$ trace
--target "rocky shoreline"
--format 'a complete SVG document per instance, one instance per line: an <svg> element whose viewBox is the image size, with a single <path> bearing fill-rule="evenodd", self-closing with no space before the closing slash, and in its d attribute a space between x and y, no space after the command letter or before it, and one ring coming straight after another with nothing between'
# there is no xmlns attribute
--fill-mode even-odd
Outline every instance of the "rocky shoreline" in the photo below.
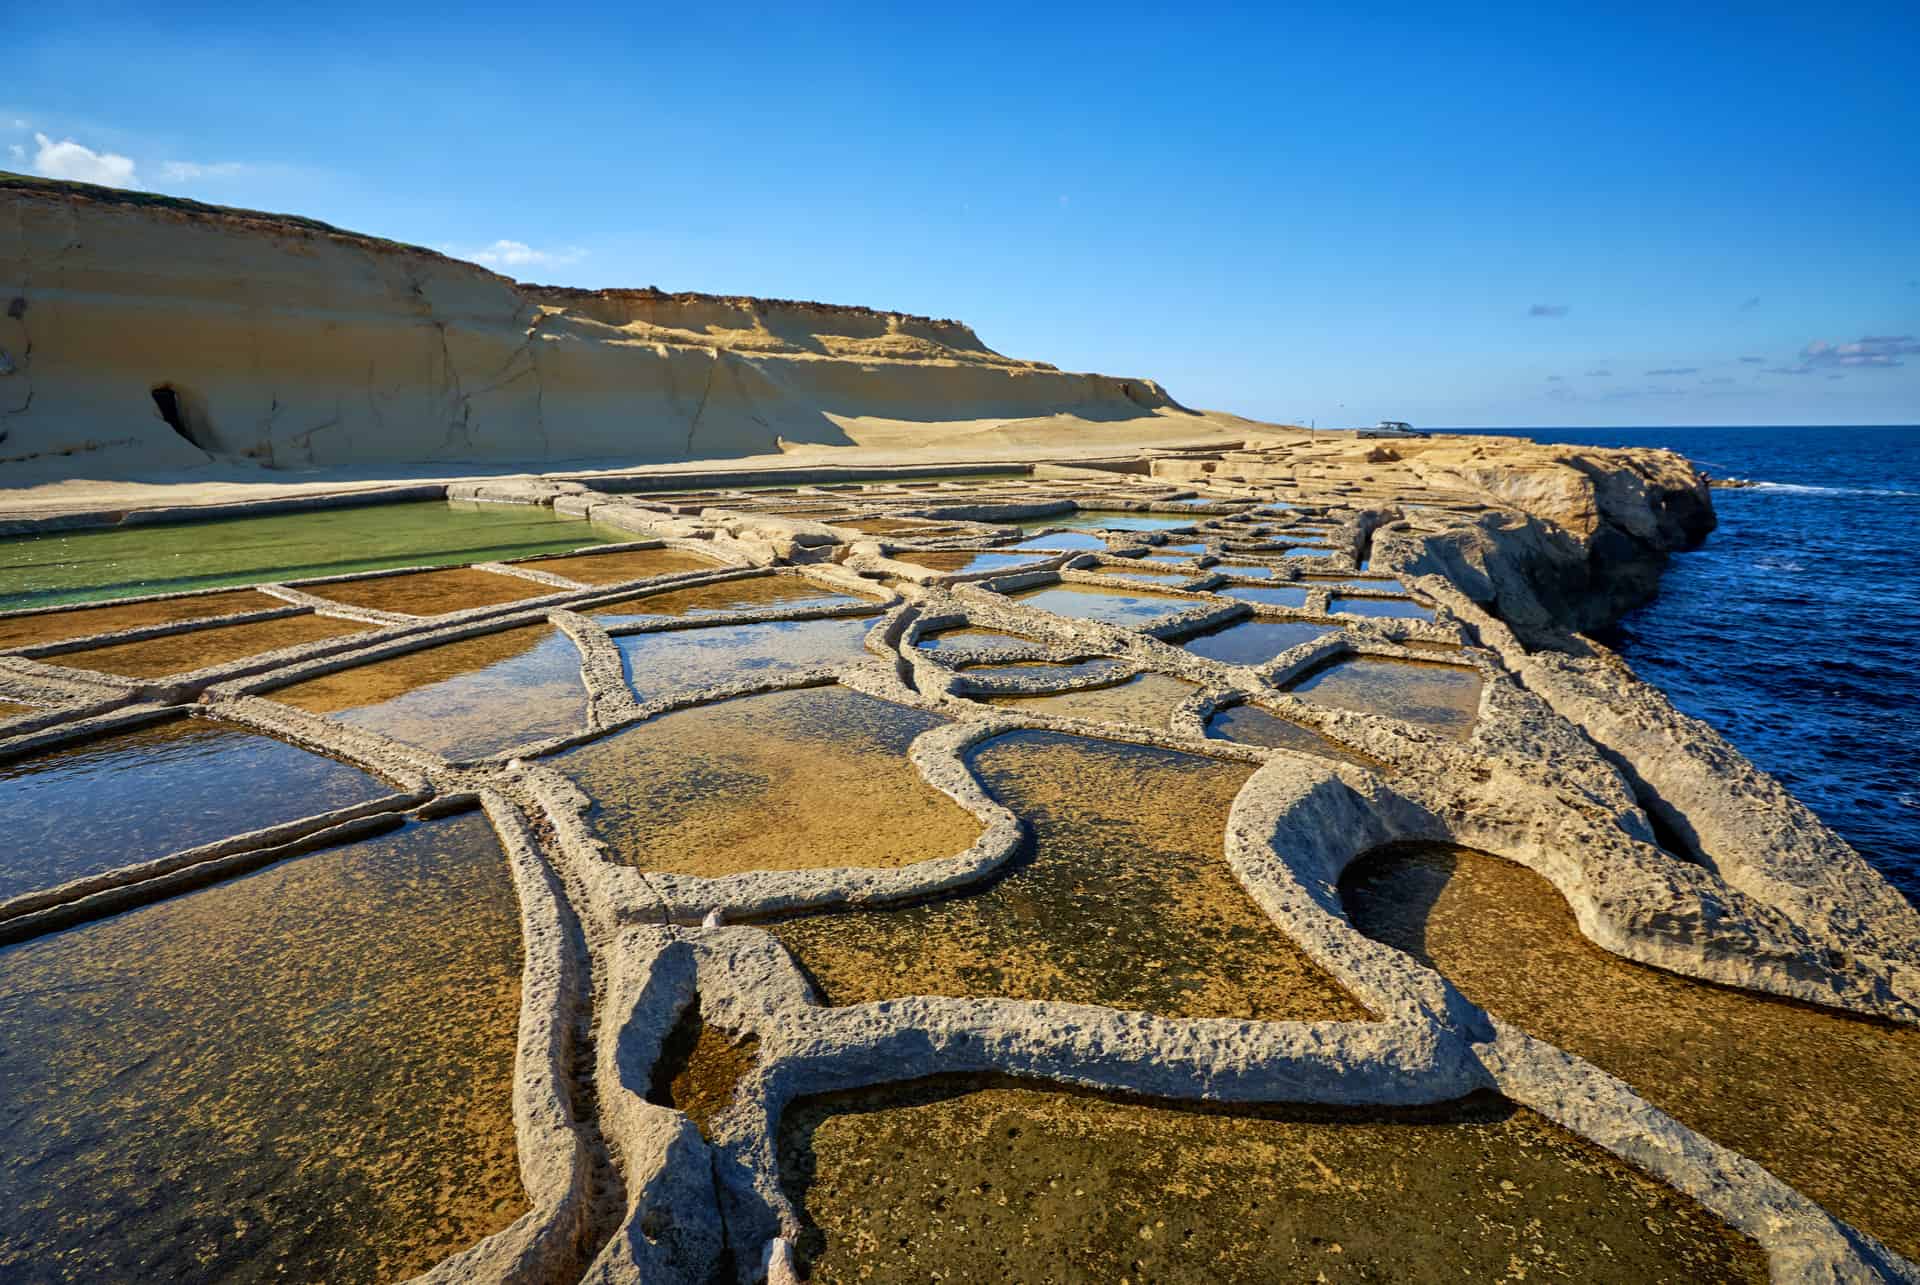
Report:
<svg viewBox="0 0 1920 1285"><path fill-rule="evenodd" d="M1899 1066L1920 1066L1920 914L1774 780L1583 635L1652 595L1667 554L1703 539L1714 524L1706 478L1668 452L1579 450L1455 437L1395 445L1280 435L1214 451L1147 452L1106 469L1045 464L1006 482L810 483L772 494L736 488L782 481L774 472L688 486L675 477L457 482L449 498L552 507L709 566L607 584L542 570L540 559L481 568L548 593L436 615L344 605L325 581L261 587L285 607L13 647L0 658L0 698L27 708L0 723L0 765L165 719L214 717L355 764L392 784L385 798L0 900L0 937L22 942L396 823L479 805L500 841L519 891L525 967L513 1106L529 1212L422 1280L706 1280L722 1262L741 1280L786 1280L820 1242L783 1166L783 1118L821 1095L951 1076L992 1076L1153 1101L1406 1110L1490 1092L1662 1183L1758 1247L1774 1280L1913 1280L1920 1211L1881 1211L1843 1177L1810 1192L1775 1175L1791 1158L1747 1155L1651 1104L1660 1086L1625 1081L1478 1006L1443 973L1357 930L1341 892L1343 873L1394 845L1448 843L1517 863L1552 885L1590 946L1693 987L1765 996L1771 1021L1849 1020ZM982 787L977 756L1003 737L1043 732L1243 767L1219 853L1261 918L1371 1019L1278 1020L1134 1007L1090 955L1079 990L1036 976L830 1006L779 925L973 895L1022 869L1034 822ZM564 763L571 749L618 745L677 714L825 685L936 718L905 756L920 781L978 826L973 844L888 866L840 863L824 852L781 869L676 874L626 861ZM585 719L572 731L465 757L279 701L275 691L531 625L551 626L577 649ZM788 623L871 620L858 654L641 688L633 649ZM89 654L302 612L358 623L363 631L147 679L89 668ZM1476 690L1464 726L1316 697L1320 675L1357 664L1457 675ZM1110 691L1145 674L1169 686L1172 715L1051 711L1027 698ZM705 1032L684 1074L716 1076L700 1120L662 1101L656 1082L692 1013ZM1221 714L1254 709L1320 739L1318 752L1223 738ZM1804 1110L1910 1126L1862 1083L1826 1085ZM1195 640L1247 625L1298 626L1259 653L1218 660ZM664 604L724 590L746 595L730 610L676 615ZM816 606L752 605L765 580L821 596ZM1152 614L1090 618L1037 605L1069 603ZM1751 1088L1762 1096L1810 1091L1784 1080ZM953 570L995 552L1017 563Z"/></svg>

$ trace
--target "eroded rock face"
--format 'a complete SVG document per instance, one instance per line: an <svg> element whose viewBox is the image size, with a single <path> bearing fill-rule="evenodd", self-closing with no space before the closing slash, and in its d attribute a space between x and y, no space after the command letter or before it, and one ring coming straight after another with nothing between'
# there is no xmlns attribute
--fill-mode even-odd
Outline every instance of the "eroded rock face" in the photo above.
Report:
<svg viewBox="0 0 1920 1285"><path fill-rule="evenodd" d="M1273 442L1226 455L1217 463L1183 459L1155 459L1156 477L1199 478L1203 469L1226 471L1249 483L1282 483L1392 510L1380 521L1375 541L1404 542L1417 569L1438 571L1523 634L1597 628L1651 597L1667 555L1702 540L1716 525L1706 476L1682 457L1664 450L1551 447L1521 440L1440 435L1383 448L1363 440L1338 438Z"/></svg>
<svg viewBox="0 0 1920 1285"><path fill-rule="evenodd" d="M286 468L426 460L618 458L633 461L773 453L790 443L847 444L846 417L882 424L1050 416L1193 420L1151 381L1072 373L995 353L959 322L809 303L640 291L581 291L523 286L464 261L305 220L12 175L0 177L0 465L15 477L118 476L204 466L210 459Z"/></svg>

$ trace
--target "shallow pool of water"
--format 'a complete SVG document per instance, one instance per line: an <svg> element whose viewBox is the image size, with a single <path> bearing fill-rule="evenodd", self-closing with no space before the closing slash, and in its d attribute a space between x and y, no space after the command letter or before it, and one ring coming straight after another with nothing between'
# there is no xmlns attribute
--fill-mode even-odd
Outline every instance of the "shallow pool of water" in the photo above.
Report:
<svg viewBox="0 0 1920 1285"><path fill-rule="evenodd" d="M1032 824L1034 837L1004 876L971 891L899 908L821 914L769 926L811 972L833 1005L911 995L990 996L1100 1004L1183 1017L1226 1016L1266 1020L1365 1019L1366 1013L1260 912L1232 875L1223 855L1226 814L1252 767L1158 749L1042 732L1016 732L987 741L969 759L992 794Z"/></svg>
<svg viewBox="0 0 1920 1285"><path fill-rule="evenodd" d="M1169 570L1164 568L1143 565L1127 566L1108 564L1093 569L1099 574L1138 581L1143 583L1178 584L1193 579L1199 572L1192 570Z"/></svg>
<svg viewBox="0 0 1920 1285"><path fill-rule="evenodd" d="M585 613L607 628L661 616L702 616L766 610L799 610L874 603L873 599L838 591L803 577L771 574L723 581L681 589L674 589L589 610Z"/></svg>
<svg viewBox="0 0 1920 1285"><path fill-rule="evenodd" d="M1036 646L1035 640L1006 632L964 625L921 634L915 646L924 651L938 651L959 646L994 651L1002 651Z"/></svg>
<svg viewBox="0 0 1920 1285"><path fill-rule="evenodd" d="M1346 749L1311 729L1252 705L1240 704L1216 711L1207 721L1206 730L1207 736L1243 744L1297 751L1377 770L1381 765L1368 757Z"/></svg>
<svg viewBox="0 0 1920 1285"><path fill-rule="evenodd" d="M369 609L421 616L432 616L552 595L565 590L523 578L466 567L301 586L303 591L332 602Z"/></svg>
<svg viewBox="0 0 1920 1285"><path fill-rule="evenodd" d="M1088 509L1022 520L1011 524L1024 531L1035 532L1054 527L1070 530L1158 531L1188 528L1201 519L1197 517L1155 517L1127 510L1107 510Z"/></svg>
<svg viewBox="0 0 1920 1285"><path fill-rule="evenodd" d="M1335 597L1330 598L1329 613L1379 618L1403 618L1431 621L1436 618L1433 610L1406 598Z"/></svg>
<svg viewBox="0 0 1920 1285"><path fill-rule="evenodd" d="M507 1225L526 1208L516 1156L511 1086L521 975L518 906L499 847L478 814L420 825L283 863L194 893L0 951L0 1277L16 1281L281 1280L391 1281L407 1278Z"/></svg>
<svg viewBox="0 0 1920 1285"><path fill-rule="evenodd" d="M672 548L613 551L607 553L539 559L525 564L529 569L556 575L588 585L609 585L631 580L706 570L716 570L724 565L716 560L694 553Z"/></svg>
<svg viewBox="0 0 1920 1285"><path fill-rule="evenodd" d="M1336 632L1332 627L1307 622L1252 619L1240 621L1194 636L1180 640L1179 645L1196 655L1229 664L1255 666L1262 665L1293 647L1308 643Z"/></svg>
<svg viewBox="0 0 1920 1285"><path fill-rule="evenodd" d="M610 859L641 868L712 877L752 870L845 866L895 867L958 854L978 838L979 822L949 799L925 784L906 756L914 737L945 722L940 717L832 685L755 695L670 713L546 760L595 801L588 821L608 846Z"/></svg>
<svg viewBox="0 0 1920 1285"><path fill-rule="evenodd" d="M1120 671L1126 666L1117 659L1101 657L1065 664L1042 660L1023 660L965 664L960 671L970 678L990 679L1013 678L1054 682L1067 682Z"/></svg>
<svg viewBox="0 0 1920 1285"><path fill-rule="evenodd" d="M5 856L0 862L0 899L394 793L394 788L357 768L223 721L183 717L24 758L0 762L0 834L4 834Z"/></svg>
<svg viewBox="0 0 1920 1285"><path fill-rule="evenodd" d="M1144 673L1110 686L1031 696L999 696L980 698L995 704L1033 714L1111 723L1131 723L1166 730L1175 709L1198 688L1196 684L1156 673ZM970 674L981 673L978 669L966 671Z"/></svg>
<svg viewBox="0 0 1920 1285"><path fill-rule="evenodd" d="M44 658L49 663L140 679L158 679L246 659L279 649L372 632L380 627L366 622L312 614L305 614L239 624L221 625L137 641L87 648Z"/></svg>
<svg viewBox="0 0 1920 1285"><path fill-rule="evenodd" d="M959 550L915 552L900 551L887 555L895 560L933 570L955 574L966 574L990 571L1002 571L1021 566L1029 566L1045 560L1012 554Z"/></svg>
<svg viewBox="0 0 1920 1285"><path fill-rule="evenodd" d="M871 616L805 621L770 622L625 635L614 639L624 659L626 677L637 698L643 701L681 691L759 679L785 672L843 664L866 656L865 639L875 622Z"/></svg>
<svg viewBox="0 0 1920 1285"><path fill-rule="evenodd" d="M1200 605L1201 600L1177 598L1086 583L1061 583L1016 592L1008 596L1018 603L1065 616L1130 627L1145 626Z"/></svg>
<svg viewBox="0 0 1920 1285"><path fill-rule="evenodd" d="M266 697L456 759L477 758L544 739L585 730L587 698L578 651L569 637L542 623L429 647L267 691Z"/></svg>
<svg viewBox="0 0 1920 1285"><path fill-rule="evenodd" d="M0 649L41 644L130 629L183 622L230 614L289 609L289 602L255 590L240 590L125 605L114 605L0 618Z"/></svg>
<svg viewBox="0 0 1920 1285"><path fill-rule="evenodd" d="M1913 1139L1920 1134L1920 1031L1701 983L1623 960L1583 938L1564 899L1545 879L1518 865L1481 853L1434 844L1376 853L1351 867L1340 888L1356 927L1444 972L1468 997L1503 1018L1618 1077L1675 1118L1750 1157L1833 1212L1912 1258L1920 1253L1920 1188L1915 1183Z"/></svg>
<svg viewBox="0 0 1920 1285"><path fill-rule="evenodd" d="M0 609L305 578L414 565L448 565L564 551L609 539L628 538L535 506L423 501L164 525L144 525L0 539Z"/></svg>
<svg viewBox="0 0 1920 1285"><path fill-rule="evenodd" d="M1467 667L1355 655L1319 668L1289 686L1293 693L1322 704L1363 713L1382 715L1430 727L1458 740L1468 740L1477 721L1482 682L1477 672Z"/></svg>
<svg viewBox="0 0 1920 1285"><path fill-rule="evenodd" d="M1037 1082L955 1077L799 1099L783 1113L778 1149L782 1184L804 1217L799 1252L817 1280L991 1280L1116 1282L1517 1281L1541 1278L1620 1282L1767 1281L1759 1249L1678 1194L1601 1150L1492 1095L1416 1110L1225 1106L1113 1099Z"/></svg>
<svg viewBox="0 0 1920 1285"><path fill-rule="evenodd" d="M1037 536L1003 548L1024 551L1062 552L1103 550L1107 548L1106 542L1098 537L1078 532L1058 532L1048 535Z"/></svg>
<svg viewBox="0 0 1920 1285"><path fill-rule="evenodd" d="M1308 589L1298 586L1229 586L1212 591L1222 596L1238 600L1285 608L1302 609L1306 606Z"/></svg>

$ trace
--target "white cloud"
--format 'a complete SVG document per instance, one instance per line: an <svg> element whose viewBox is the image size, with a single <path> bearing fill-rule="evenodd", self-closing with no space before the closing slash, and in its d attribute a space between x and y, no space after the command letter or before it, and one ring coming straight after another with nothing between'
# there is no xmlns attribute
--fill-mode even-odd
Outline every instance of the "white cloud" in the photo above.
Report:
<svg viewBox="0 0 1920 1285"><path fill-rule="evenodd" d="M133 159L113 153L97 152L69 139L56 142L43 133L35 133L37 149L33 163L35 171L42 176L124 188L138 187Z"/></svg>
<svg viewBox="0 0 1920 1285"><path fill-rule="evenodd" d="M161 181L172 183L191 182L206 178L222 178L245 174L251 167L241 162L200 163L177 161L166 161L161 164Z"/></svg>
<svg viewBox="0 0 1920 1285"><path fill-rule="evenodd" d="M553 250L537 249L523 242L501 239L482 249L466 252L464 256L485 266L503 268L566 266L585 258L586 250L575 247Z"/></svg>
<svg viewBox="0 0 1920 1285"><path fill-rule="evenodd" d="M1836 344L1826 341L1813 341L1803 351L1803 366L1895 367L1903 365L1902 356L1920 355L1920 341L1911 335L1893 336L1868 336L1852 342Z"/></svg>
<svg viewBox="0 0 1920 1285"><path fill-rule="evenodd" d="M26 131L29 127L29 123L24 119L16 118L11 121L11 128L20 131Z"/></svg>

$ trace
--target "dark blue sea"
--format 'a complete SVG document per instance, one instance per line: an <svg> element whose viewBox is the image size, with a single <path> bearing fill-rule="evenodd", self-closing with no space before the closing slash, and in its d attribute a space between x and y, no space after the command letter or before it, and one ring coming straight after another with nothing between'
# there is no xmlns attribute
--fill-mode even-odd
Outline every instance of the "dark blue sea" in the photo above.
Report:
<svg viewBox="0 0 1920 1285"><path fill-rule="evenodd" d="M1753 479L1759 488L1714 490L1719 527L1698 550L1674 557L1656 598L1601 637L1685 711L1714 725L1751 759L1778 778L1914 901L1920 904L1920 571L1920 427L1504 429L1545 443L1669 447L1717 476Z"/></svg>

